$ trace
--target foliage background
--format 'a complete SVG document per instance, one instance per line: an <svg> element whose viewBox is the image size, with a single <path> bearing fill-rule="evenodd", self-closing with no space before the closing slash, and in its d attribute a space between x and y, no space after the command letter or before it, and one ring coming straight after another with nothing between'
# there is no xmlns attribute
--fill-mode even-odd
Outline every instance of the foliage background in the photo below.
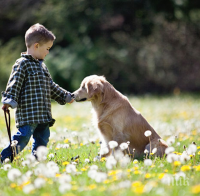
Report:
<svg viewBox="0 0 200 196"><path fill-rule="evenodd" d="M36 23L41 23L53 32L57 38L51 51L46 60L47 65L55 82L70 91L74 91L85 76L93 74L104 75L119 91L130 94L141 93L166 93L184 91L200 91L200 57L199 53L200 49L199 35L200 25L200 0L170 0L165 2L157 0L103 0L99 1L95 0L61 0L57 1L53 0L0 0L0 91L4 89L10 73L12 66L17 58L19 58L21 52L26 50L24 42L24 35L27 29L32 25Z"/></svg>

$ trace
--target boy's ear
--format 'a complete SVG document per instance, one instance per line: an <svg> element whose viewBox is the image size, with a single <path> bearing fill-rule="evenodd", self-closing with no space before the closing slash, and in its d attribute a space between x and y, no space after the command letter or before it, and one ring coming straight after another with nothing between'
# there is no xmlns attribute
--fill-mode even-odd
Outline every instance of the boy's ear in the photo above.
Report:
<svg viewBox="0 0 200 196"><path fill-rule="evenodd" d="M34 48L38 48L39 47L39 43L35 43L34 46Z"/></svg>

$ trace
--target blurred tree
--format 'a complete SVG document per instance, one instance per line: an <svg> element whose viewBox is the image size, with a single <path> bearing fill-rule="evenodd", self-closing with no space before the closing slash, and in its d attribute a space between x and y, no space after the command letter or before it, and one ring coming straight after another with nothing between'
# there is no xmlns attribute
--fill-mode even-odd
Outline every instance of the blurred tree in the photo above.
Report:
<svg viewBox="0 0 200 196"><path fill-rule="evenodd" d="M200 74L199 66L200 58L197 53L200 49L199 39L200 21L200 1L196 0L171 0L164 2L156 0L103 0L99 1L95 0L72 0L68 1L62 0L29 0L25 1L17 0L0 0L0 38L1 48L0 55L5 56L8 52L14 50L14 54L9 59L0 57L0 64L4 65L4 69L11 66L11 60L13 60L13 64L16 57L21 51L25 49L23 41L25 32L31 25L38 22L42 24L52 31L57 37L55 44L46 60L48 66L55 81L63 87L71 91L77 88L84 77L91 74L96 74L105 75L110 82L119 90L123 92L130 93L161 92L169 92L176 88L189 91L195 91L200 90L200 82L199 78ZM0 71L0 78L4 71ZM4 78L8 76L7 70ZM3 79L2 86L4 85L5 79ZM16 48L14 43L18 43Z"/></svg>

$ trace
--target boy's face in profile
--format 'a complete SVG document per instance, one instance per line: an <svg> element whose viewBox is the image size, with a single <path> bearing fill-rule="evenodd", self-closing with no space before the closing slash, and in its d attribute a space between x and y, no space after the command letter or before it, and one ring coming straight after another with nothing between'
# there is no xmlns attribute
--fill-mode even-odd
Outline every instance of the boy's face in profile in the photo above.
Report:
<svg viewBox="0 0 200 196"><path fill-rule="evenodd" d="M35 48L34 52L35 54L34 53L34 58L39 59L44 59L49 52L50 49L53 45L53 41L50 41L43 44L39 44L39 43L34 44Z"/></svg>

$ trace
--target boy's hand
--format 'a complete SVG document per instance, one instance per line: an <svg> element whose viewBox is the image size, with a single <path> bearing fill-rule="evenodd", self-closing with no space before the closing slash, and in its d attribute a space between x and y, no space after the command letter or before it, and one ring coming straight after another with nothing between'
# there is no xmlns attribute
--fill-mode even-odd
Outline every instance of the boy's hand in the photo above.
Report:
<svg viewBox="0 0 200 196"><path fill-rule="evenodd" d="M6 111L10 111L9 110L8 108L11 106L9 104L5 104L2 106L2 110Z"/></svg>
<svg viewBox="0 0 200 196"><path fill-rule="evenodd" d="M73 99L68 103L70 104L74 102L74 99Z"/></svg>

